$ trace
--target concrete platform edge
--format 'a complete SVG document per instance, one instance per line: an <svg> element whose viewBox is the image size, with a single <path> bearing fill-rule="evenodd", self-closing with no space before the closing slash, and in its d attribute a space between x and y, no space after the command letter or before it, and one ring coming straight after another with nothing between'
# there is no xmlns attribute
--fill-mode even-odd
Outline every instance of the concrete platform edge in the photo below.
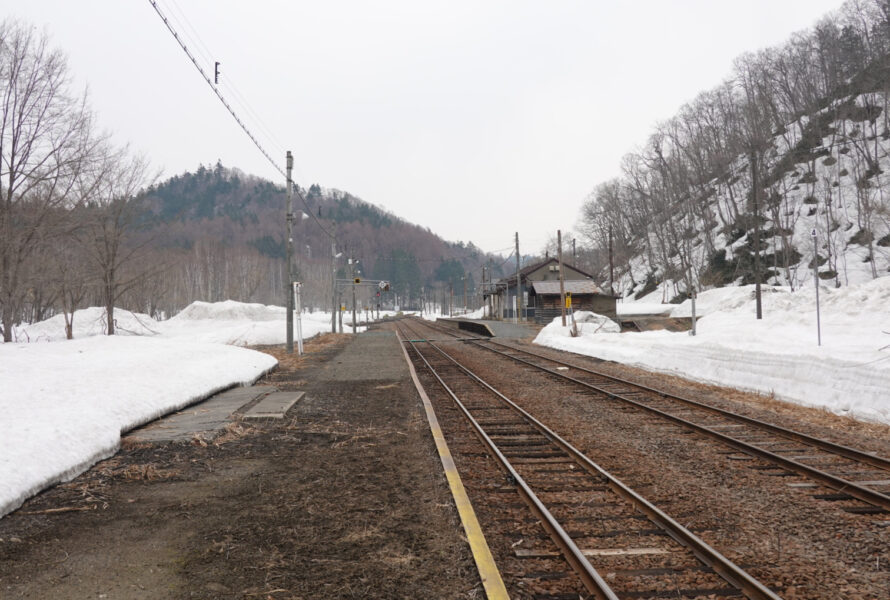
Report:
<svg viewBox="0 0 890 600"><path fill-rule="evenodd" d="M221 386L213 389L206 394L192 399L186 403L174 408L172 408L160 414L153 415L141 421L138 421L121 430L120 435L121 439L127 434L153 422L207 400L216 395L238 387L248 387L252 386L263 377L278 368L278 362L270 368L264 370L251 380L239 383L237 382Z"/></svg>
<svg viewBox="0 0 890 600"><path fill-rule="evenodd" d="M509 596L475 513L462 482L429 398L422 386L402 340L401 335L397 333L397 337L416 389L422 400L432 435L453 497L482 583L488 600L509 600Z"/></svg>

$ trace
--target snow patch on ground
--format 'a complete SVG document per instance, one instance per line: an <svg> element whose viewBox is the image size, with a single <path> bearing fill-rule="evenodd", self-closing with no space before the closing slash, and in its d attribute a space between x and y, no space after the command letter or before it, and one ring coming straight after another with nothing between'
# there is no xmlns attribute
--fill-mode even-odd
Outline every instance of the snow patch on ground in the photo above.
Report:
<svg viewBox="0 0 890 600"><path fill-rule="evenodd" d="M55 483L70 479L117 450L121 433L232 386L252 382L277 363L272 356L234 346L283 344L286 339L285 308L229 301L213 303L195 302L171 319L159 322L146 315L115 309L116 336L105 336L107 322L104 309L95 307L75 311L73 325L74 340L65 340L65 321L62 315L15 329L15 343L0 344L0 409L5 427L0 440L0 516L18 507L25 499ZM331 313L302 313L303 338L330 331ZM351 331L351 313L344 315L344 331Z"/></svg>
<svg viewBox="0 0 890 600"><path fill-rule="evenodd" d="M702 293L696 306L696 313L704 316L698 321L698 336L664 331L613 333L583 331L581 336L574 338L562 331L558 321L547 326L534 341L538 344L688 377L705 382L772 394L789 401L863 419L890 424L890 276L859 285L841 288L820 287L822 347L817 346L815 289L806 288L792 292L787 288L763 288L763 320L757 320L751 290L746 288L725 288ZM682 316L687 309L685 303L678 306L671 316Z"/></svg>
<svg viewBox="0 0 890 600"><path fill-rule="evenodd" d="M488 307L487 305L479 308L475 310L464 313L460 313L455 312L452 318L473 319L483 319L487 318Z"/></svg>
<svg viewBox="0 0 890 600"><path fill-rule="evenodd" d="M13 340L19 342L43 342L65 340L65 317L61 313L46 320L34 324L17 327L13 329ZM114 315L116 335L125 336L135 335L140 336L150 336L158 333L157 327L158 323L148 315L115 308ZM107 328L107 318L105 308L91 307L75 311L73 318L73 335L74 339L101 335L105 335Z"/></svg>
<svg viewBox="0 0 890 600"><path fill-rule="evenodd" d="M212 303L197 301L192 303L171 319L171 321L204 320L244 320L248 319L256 321L283 321L286 317L286 308L278 306L269 306L257 303L244 303L229 300Z"/></svg>
<svg viewBox="0 0 890 600"><path fill-rule="evenodd" d="M251 382L276 365L276 360L269 355L233 346L144 337L120 336L95 336L76 340L45 344L0 344L0 412L3 416L4 429L0 444L0 516L20 506L24 500L52 484L71 479L96 462L113 454L119 446L121 433L231 386Z"/></svg>
<svg viewBox="0 0 890 600"><path fill-rule="evenodd" d="M678 305L665 304L650 302L621 302L616 305L617 315L622 317L639 316L651 316L649 315L662 316L667 315Z"/></svg>
<svg viewBox="0 0 890 600"><path fill-rule="evenodd" d="M601 333L616 333L620 332L620 325L614 321L607 317L590 311L576 311L574 315L578 336L585 335L589 336ZM571 319L567 316L567 327L561 327L561 316L555 318L552 322L545 326L539 334L547 337L551 336L556 337L573 337L571 323Z"/></svg>

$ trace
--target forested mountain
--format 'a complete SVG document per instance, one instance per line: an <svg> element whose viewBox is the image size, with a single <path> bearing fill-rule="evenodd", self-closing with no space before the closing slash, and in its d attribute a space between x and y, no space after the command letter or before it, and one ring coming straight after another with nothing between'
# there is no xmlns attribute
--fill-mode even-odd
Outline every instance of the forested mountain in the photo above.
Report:
<svg viewBox="0 0 890 600"><path fill-rule="evenodd" d="M812 285L814 266L823 282L839 286L890 274L890 16L889 0L852 0L808 30L794 35L785 45L738 57L731 76L723 84L698 96L672 118L658 126L643 148L624 157L621 177L598 185L585 203L580 220L592 246L594 267L607 281L609 244L612 239L618 293L639 297L654 290L661 282L664 299L683 298L692 289L753 282L758 271L763 282L793 286Z"/></svg>
<svg viewBox="0 0 890 600"><path fill-rule="evenodd" d="M140 237L165 267L153 285L151 309L172 312L195 300L215 301L227 299L282 304L284 295L286 196L284 186L217 164L211 168L201 166L194 172L175 176L147 189L140 200L145 211ZM422 293L437 298L452 285L456 296L463 294L463 280L466 276L469 296L475 293L476 285L481 279L481 268L491 258L498 277L501 259L494 260L471 243L449 243L431 232L344 192L314 185L301 190L305 206L295 194L294 242L296 278L304 282L303 300L312 308L329 308L331 289L332 235L336 238L337 278L350 280L354 276L391 281L395 302L403 306L417 304Z"/></svg>

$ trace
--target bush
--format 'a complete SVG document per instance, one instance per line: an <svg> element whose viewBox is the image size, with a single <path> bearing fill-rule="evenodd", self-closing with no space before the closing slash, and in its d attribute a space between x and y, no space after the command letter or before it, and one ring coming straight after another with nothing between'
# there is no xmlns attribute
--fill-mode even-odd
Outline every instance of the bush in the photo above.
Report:
<svg viewBox="0 0 890 600"><path fill-rule="evenodd" d="M716 250L711 254L704 272L701 277L703 283L708 285L723 286L729 284L735 279L736 265L734 261L726 260L726 250Z"/></svg>
<svg viewBox="0 0 890 600"><path fill-rule="evenodd" d="M857 233L852 236L849 241L850 244L857 244L865 246L871 242L874 238L872 233L864 229L860 229Z"/></svg>

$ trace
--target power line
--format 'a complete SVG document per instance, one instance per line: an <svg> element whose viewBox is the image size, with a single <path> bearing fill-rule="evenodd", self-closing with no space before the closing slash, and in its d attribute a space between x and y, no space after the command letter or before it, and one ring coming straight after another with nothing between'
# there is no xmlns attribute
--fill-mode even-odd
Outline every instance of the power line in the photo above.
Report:
<svg viewBox="0 0 890 600"><path fill-rule="evenodd" d="M238 115L208 75L160 8L155 0L148 0L177 42L215 94L238 124L277 172L287 179L287 175L280 165L274 161L270 155ZM335 239L334 235L324 226L311 210L299 187L295 184L294 191L306 209L306 213L310 215L322 231L331 239Z"/></svg>
<svg viewBox="0 0 890 600"><path fill-rule="evenodd" d="M193 42L192 46L205 62L205 64L214 64L215 60L212 53L183 9L178 5L177 0L166 0L171 9L170 20L179 22L183 38L190 37ZM284 149L270 130L234 84L230 76L225 75L220 83L215 80L215 83L231 92L235 100L254 121L266 138L280 153L284 153Z"/></svg>
<svg viewBox="0 0 890 600"><path fill-rule="evenodd" d="M204 79L241 128L270 163L282 176L286 178L286 174L282 168L273 160L269 154L237 114L210 78L181 38L168 19L160 9L156 0L148 0L173 36Z"/></svg>

